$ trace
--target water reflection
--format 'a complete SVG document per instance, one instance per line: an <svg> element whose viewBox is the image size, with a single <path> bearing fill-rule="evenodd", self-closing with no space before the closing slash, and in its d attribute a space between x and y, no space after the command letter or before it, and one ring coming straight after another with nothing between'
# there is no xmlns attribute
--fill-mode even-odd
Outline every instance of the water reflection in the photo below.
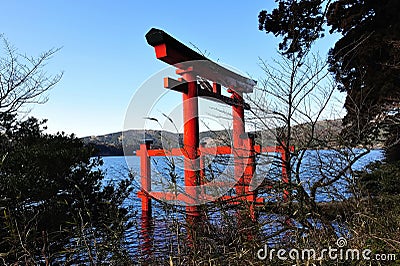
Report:
<svg viewBox="0 0 400 266"><path fill-rule="evenodd" d="M125 204L132 212L132 220L133 226L127 231L125 243L131 257L138 263L145 265L147 261L155 259L164 264L170 260L173 254L177 254L185 252L188 236L188 232L191 228L185 227L186 216L184 207L174 206L167 207L160 203L153 201L152 217L141 213L141 204L140 200L137 196L139 186L136 183L136 188L129 199ZM140 165L139 157L132 156L128 158L133 169L128 169L124 157L103 157L104 163L102 167L106 173L106 182L114 182L121 179L126 178L129 172L139 173ZM211 207L201 218L208 230L212 230L213 226L224 228L224 223L236 223L238 215L236 210L224 210L223 212L217 207L215 208ZM272 235L280 230L285 222L285 218L274 214L264 214L258 217L257 216L258 224L257 234ZM357 171L370 162L376 160L380 160L383 156L382 151L374 150L371 153L359 160L352 168ZM307 182L311 184L313 179L313 167L309 166L312 164L313 151L308 151L308 157L302 170L302 178ZM321 192L317 201L325 201L330 200L330 196ZM246 234L249 239L258 239L254 231L250 231ZM345 184L339 182L335 187L345 193ZM272 201L277 200L276 195L265 195ZM272 237L271 242L280 240ZM325 155L329 156L329 151L325 151ZM226 226L228 229L233 227ZM159 161L159 165L163 163ZM225 232L228 234L233 232Z"/></svg>

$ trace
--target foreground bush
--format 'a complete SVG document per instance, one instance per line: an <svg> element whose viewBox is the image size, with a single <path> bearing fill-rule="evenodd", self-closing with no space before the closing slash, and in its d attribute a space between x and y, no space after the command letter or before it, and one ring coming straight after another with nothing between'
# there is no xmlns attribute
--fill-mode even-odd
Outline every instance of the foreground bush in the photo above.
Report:
<svg viewBox="0 0 400 266"><path fill-rule="evenodd" d="M1 132L0 137L0 239L0 261L9 264L19 264L32 265L43 264L48 265L58 263L69 265L86 262L91 264L112 263L119 263L129 260L124 249L123 236L128 224L128 210L121 206L131 191L130 180L124 180L115 185L105 183L103 173L97 168L103 164L99 158L92 158L96 151L91 147L85 146L78 138L60 133L53 135L44 133L43 123L33 118L22 121L17 121L14 115L1 114L0 119Z"/></svg>

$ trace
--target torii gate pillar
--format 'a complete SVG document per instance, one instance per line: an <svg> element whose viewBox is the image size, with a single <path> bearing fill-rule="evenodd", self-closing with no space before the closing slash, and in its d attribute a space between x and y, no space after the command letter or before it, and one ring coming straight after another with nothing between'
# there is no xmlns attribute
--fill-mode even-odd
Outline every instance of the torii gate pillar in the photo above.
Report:
<svg viewBox="0 0 400 266"><path fill-rule="evenodd" d="M183 92L183 114L184 130L183 135L184 169L186 194L194 201L186 207L187 215L200 216L197 206L193 206L197 197L197 192L195 188L199 185L199 165L198 155L199 145L199 129L198 106L198 91L196 77L192 72L191 68L184 70L178 69L177 74L181 75L183 79L187 82L187 92Z"/></svg>
<svg viewBox="0 0 400 266"><path fill-rule="evenodd" d="M238 186L235 186L237 195L244 195L245 191L244 190L244 178L243 176L245 164L244 156L245 157L244 141L243 139L245 136L244 111L243 102L243 93L234 91L233 90L229 90L230 93L232 93L231 98L236 99L239 103L243 103L238 105L232 106L232 116L233 120L232 131L232 135L233 143L232 143L234 158L234 173L236 178L238 178Z"/></svg>

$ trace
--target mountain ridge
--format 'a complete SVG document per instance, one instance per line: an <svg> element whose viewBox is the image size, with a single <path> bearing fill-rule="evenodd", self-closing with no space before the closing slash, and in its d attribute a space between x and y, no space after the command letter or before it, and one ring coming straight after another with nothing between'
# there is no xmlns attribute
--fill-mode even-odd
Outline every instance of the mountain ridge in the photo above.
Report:
<svg viewBox="0 0 400 266"><path fill-rule="evenodd" d="M152 149L158 149L165 148L167 149L182 146L182 133L175 133L167 131L157 130L131 129L131 130L122 131L96 136L89 136L81 138L85 144L89 144L93 145L97 148L99 156L115 156L134 155L136 150L140 149L140 145L146 137L153 140ZM340 118L335 120L326 120L318 121L315 125L315 133L317 141L316 146L323 148L325 144L334 145L332 141L338 137L342 129L342 122ZM218 131L210 131L200 132L200 142L204 142L204 145L229 145L231 130L220 130ZM310 124L305 123L293 127L294 131L293 138L293 145L297 146L301 145L301 141L307 138L310 131ZM262 134L264 138L273 138L270 133L262 132L256 132Z"/></svg>

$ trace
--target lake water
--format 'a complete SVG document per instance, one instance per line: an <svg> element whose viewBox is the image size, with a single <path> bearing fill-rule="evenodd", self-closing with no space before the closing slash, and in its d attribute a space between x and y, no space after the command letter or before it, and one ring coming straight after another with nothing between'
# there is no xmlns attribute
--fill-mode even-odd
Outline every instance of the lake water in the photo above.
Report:
<svg viewBox="0 0 400 266"><path fill-rule="evenodd" d="M169 253L174 245L174 239L176 235L174 231L177 227L178 222L183 220L185 216L179 207L175 209L166 209L160 204L155 203L153 206L152 233L151 246L153 247L152 256L164 256ZM150 239L143 239L143 233L141 225L142 222L140 217L141 211L141 203L137 196L139 188L139 184L135 182L135 189L125 204L129 207L133 217L133 227L127 232L126 239L126 243L132 256L138 260L144 257L143 251L143 247ZM130 170L138 177L140 172L140 158L135 156L127 157L128 165L124 156L118 157L103 157L104 163L102 167L106 175L106 181L116 182L127 177ZM312 162L317 153L316 151L307 151L304 161L304 165L301 170L303 179L311 184L314 177L314 171L317 171L312 166ZM356 163L352 167L353 170L359 170L369 163L383 158L383 152L380 150L372 150L370 153L363 157ZM151 170L163 174L167 166L164 159L156 156L152 161L153 166L158 165ZM318 194L317 201L328 201L334 199L330 194L326 194L322 191ZM328 158L333 155L331 151L319 151L319 156L325 156ZM341 190L345 195L345 184L339 182L334 189ZM176 172L181 175L183 170L177 167ZM212 213L209 217L218 217L218 213ZM270 215L264 218L270 220L276 219ZM260 169L264 168L261 165Z"/></svg>

